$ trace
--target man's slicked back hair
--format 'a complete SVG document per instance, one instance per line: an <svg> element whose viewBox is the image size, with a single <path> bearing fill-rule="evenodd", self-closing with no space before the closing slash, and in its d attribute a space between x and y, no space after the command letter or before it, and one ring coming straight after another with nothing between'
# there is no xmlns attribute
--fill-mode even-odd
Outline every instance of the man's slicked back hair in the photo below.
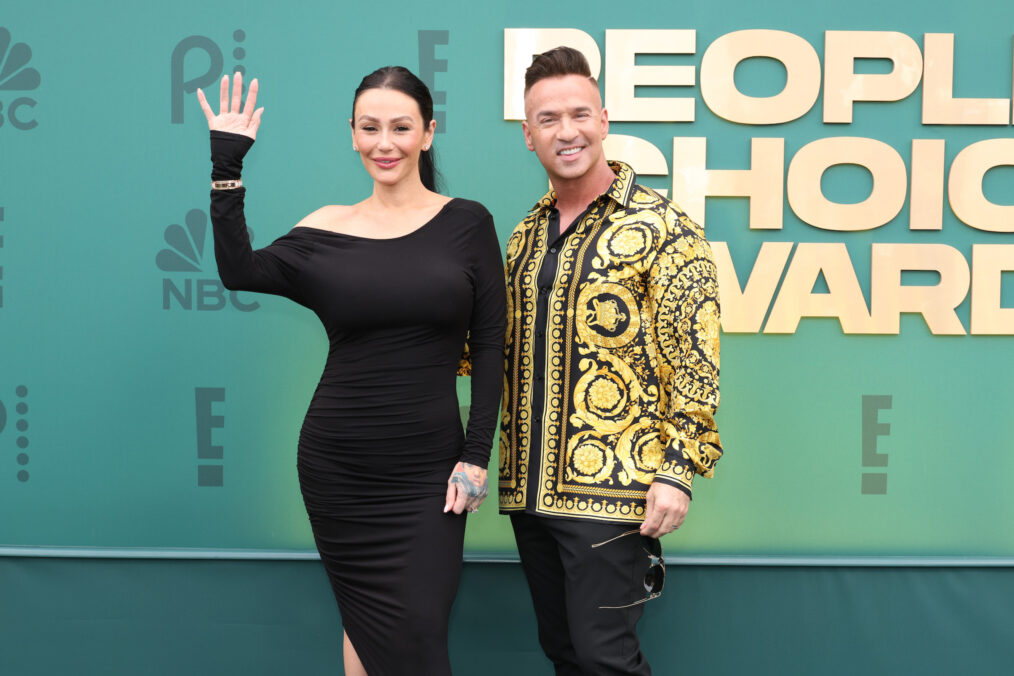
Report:
<svg viewBox="0 0 1014 676"><path fill-rule="evenodd" d="M573 48L565 46L559 46L534 56L532 63L527 69L525 75L525 95L539 81L543 79L571 75L576 75L588 78L597 88L598 84L592 76L589 64L583 53Z"/></svg>

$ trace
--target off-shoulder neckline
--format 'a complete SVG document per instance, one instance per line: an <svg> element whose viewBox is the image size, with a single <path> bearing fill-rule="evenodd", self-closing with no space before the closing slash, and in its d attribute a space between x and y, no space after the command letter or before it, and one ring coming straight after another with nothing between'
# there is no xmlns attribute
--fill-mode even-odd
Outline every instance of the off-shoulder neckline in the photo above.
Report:
<svg viewBox="0 0 1014 676"><path fill-rule="evenodd" d="M448 207L453 203L457 202L460 198L453 197L445 202L439 211L427 221L413 230L407 233L393 237L370 237L341 232L310 226L296 226L292 228L292 232L299 230L304 230L323 233L331 235L353 239L372 241L395 241L404 239L412 236L420 232L425 229L447 211Z"/></svg>

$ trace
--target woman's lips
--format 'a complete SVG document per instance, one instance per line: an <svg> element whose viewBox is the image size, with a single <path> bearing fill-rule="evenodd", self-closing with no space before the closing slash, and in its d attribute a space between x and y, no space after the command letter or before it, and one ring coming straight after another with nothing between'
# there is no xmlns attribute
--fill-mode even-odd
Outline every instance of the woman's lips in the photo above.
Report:
<svg viewBox="0 0 1014 676"><path fill-rule="evenodd" d="M385 169L390 169L397 165L401 160L401 158L375 158L374 161L380 168Z"/></svg>

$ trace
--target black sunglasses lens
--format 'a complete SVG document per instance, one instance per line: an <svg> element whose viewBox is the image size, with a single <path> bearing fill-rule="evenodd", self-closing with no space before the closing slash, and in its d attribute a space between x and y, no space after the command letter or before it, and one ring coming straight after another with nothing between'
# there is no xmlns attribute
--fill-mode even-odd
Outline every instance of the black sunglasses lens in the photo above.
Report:
<svg viewBox="0 0 1014 676"><path fill-rule="evenodd" d="M644 586L646 591L653 594L661 592L664 586L665 574L664 568L660 565L654 565L646 572L644 579Z"/></svg>
<svg viewBox="0 0 1014 676"><path fill-rule="evenodd" d="M662 558L661 542L657 539L645 536L641 536L642 545L646 552L657 558Z"/></svg>

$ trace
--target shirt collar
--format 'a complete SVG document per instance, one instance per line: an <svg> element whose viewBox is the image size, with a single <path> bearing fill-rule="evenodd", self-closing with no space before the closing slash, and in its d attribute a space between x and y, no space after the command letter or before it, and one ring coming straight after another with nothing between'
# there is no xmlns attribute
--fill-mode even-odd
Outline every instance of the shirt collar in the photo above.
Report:
<svg viewBox="0 0 1014 676"><path fill-rule="evenodd" d="M628 207L636 182L636 174L630 166L623 162L610 160L608 164L616 176L613 182L604 194L611 199L618 203L618 206L624 208ZM557 197L554 189L550 189L531 209L532 213L555 207Z"/></svg>

